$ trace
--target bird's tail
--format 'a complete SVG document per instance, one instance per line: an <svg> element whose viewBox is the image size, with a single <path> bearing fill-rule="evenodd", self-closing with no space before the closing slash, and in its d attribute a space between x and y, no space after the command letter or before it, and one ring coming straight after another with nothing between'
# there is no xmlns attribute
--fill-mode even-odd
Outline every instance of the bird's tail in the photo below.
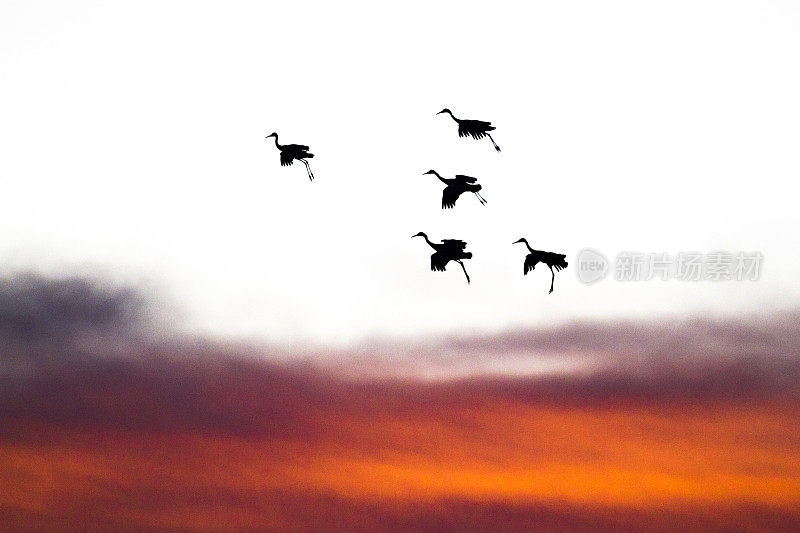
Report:
<svg viewBox="0 0 800 533"><path fill-rule="evenodd" d="M566 268L567 268L568 264L565 260L565 256L562 256L560 260L553 265L553 267L557 270L555 271L560 271Z"/></svg>
<svg viewBox="0 0 800 533"><path fill-rule="evenodd" d="M471 252L465 252L464 254L464 258L467 259L471 259L473 255Z"/></svg>

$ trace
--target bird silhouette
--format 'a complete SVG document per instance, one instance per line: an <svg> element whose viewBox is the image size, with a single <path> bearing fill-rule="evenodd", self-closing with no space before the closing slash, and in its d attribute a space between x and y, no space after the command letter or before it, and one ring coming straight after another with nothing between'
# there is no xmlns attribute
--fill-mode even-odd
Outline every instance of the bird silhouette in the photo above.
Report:
<svg viewBox="0 0 800 533"><path fill-rule="evenodd" d="M280 150L280 161L282 166L287 166L292 165L295 160L301 161L305 166L310 180L314 181L314 176L306 159L315 157L312 153L308 152L309 146L295 144L281 145L278 141L278 134L274 132L269 135L266 138L274 137L276 147Z"/></svg>
<svg viewBox="0 0 800 533"><path fill-rule="evenodd" d="M423 237L429 246L436 251L431 256L431 271L445 271L447 264L451 261L455 261L461 265L469 285L470 278L462 261L464 259L468 259L472 258L472 253L463 251L467 245L464 241L452 239L445 239L440 243L432 243L424 232L420 232L411 237Z"/></svg>
<svg viewBox="0 0 800 533"><path fill-rule="evenodd" d="M500 147L497 145L489 132L497 129L489 122L476 120L460 119L456 118L449 109L446 108L436 114L441 114L445 113L449 114L454 121L458 124L458 133L460 137L465 137L470 136L477 140L487 136L494 146L497 152L500 152Z"/></svg>
<svg viewBox="0 0 800 533"><path fill-rule="evenodd" d="M478 193L483 187L477 183L477 178L461 175L456 175L454 179L446 179L441 176L434 170L430 170L422 175L434 175L441 181L447 185L443 190L442 199L442 209L448 209L454 207L455 203L462 193L467 192L473 192L483 206L488 202Z"/></svg>
<svg viewBox="0 0 800 533"><path fill-rule="evenodd" d="M528 272L534 270L536 264L540 262L544 263L550 268L552 276L551 279L551 285L549 293L553 292L554 277L555 273L553 270L560 271L567 268L568 264L565 260L566 255L532 249L528 241L523 237L511 244L522 243L524 242L530 253L526 256L524 264L524 275L527 275Z"/></svg>

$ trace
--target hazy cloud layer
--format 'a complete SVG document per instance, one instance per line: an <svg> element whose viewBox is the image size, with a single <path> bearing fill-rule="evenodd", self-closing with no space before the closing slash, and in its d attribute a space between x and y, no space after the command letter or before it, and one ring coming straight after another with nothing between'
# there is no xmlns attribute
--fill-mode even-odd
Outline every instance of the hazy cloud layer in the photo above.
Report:
<svg viewBox="0 0 800 533"><path fill-rule="evenodd" d="M258 344L239 345L236 350L253 354L289 356L321 363L369 360L390 372L392 367L425 363L445 365L449 362L501 359L523 355L543 357L578 357L627 366L639 363L653 364L690 359L793 358L800 354L800 311L713 319L667 316L660 320L579 322L550 327L533 327L488 334L465 332L461 334L445 333L436 337L389 341L378 339L336 352L310 347L292 352ZM180 344L219 348L222 344L211 339L187 338L170 329L176 318L147 289L77 276L51 278L28 272L0 278L0 340L5 343L4 357L10 356L8 346L25 349L33 347L74 355L75 350L88 351L94 345L99 356L110 347L136 343L150 346ZM28 350L23 356L36 357L34 350Z"/></svg>
<svg viewBox="0 0 800 533"><path fill-rule="evenodd" d="M572 324L554 328L521 330L493 335L379 344L346 352L289 353L255 345L235 345L174 335L165 339L146 297L135 288L77 278L54 279L28 274L1 281L0 363L0 414L71 424L110 424L116 427L160 431L199 429L238 433L267 433L304 430L308 416L351 410L413 409L432 404L446 406L479 403L487 398L511 398L515 401L573 403L628 400L651 401L796 395L800 381L800 341L795 314L716 321L688 320L673 322ZM527 371L525 366L569 356L574 365L560 369L557 364L545 372ZM502 363L513 357L520 368L510 371ZM418 381L434 368L438 379ZM158 336L147 333L159 327Z"/></svg>

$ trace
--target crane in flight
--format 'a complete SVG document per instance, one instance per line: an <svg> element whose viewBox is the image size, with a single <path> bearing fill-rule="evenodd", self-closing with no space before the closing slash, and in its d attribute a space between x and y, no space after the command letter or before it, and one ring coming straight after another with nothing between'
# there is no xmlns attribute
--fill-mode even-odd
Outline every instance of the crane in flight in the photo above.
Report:
<svg viewBox="0 0 800 533"><path fill-rule="evenodd" d="M489 138L497 152L501 151L499 146L495 142L490 132L496 129L490 122L475 120L462 119L456 118L448 108L446 108L436 114L449 114L453 120L457 123L459 137L466 137L470 136L474 139L479 140L486 136Z"/></svg>
<svg viewBox="0 0 800 533"><path fill-rule="evenodd" d="M526 257L524 263L524 275L533 270L537 263L541 262L546 264L551 270L551 285L549 293L553 292L554 277L555 273L553 270L560 271L567 268L568 264L565 260L566 255L543 251L533 249L525 238L521 238L511 244L524 243L530 252Z"/></svg>
<svg viewBox="0 0 800 533"><path fill-rule="evenodd" d="M308 146L296 144L281 145L278 141L278 134L275 131L266 137L267 139L273 137L276 146L280 152L280 162L282 166L287 166L292 165L295 160L301 161L305 166L310 180L314 181L314 176L310 168L307 158L312 158L315 156L307 150L311 149Z"/></svg>
<svg viewBox="0 0 800 533"><path fill-rule="evenodd" d="M467 245L464 241L452 239L445 239L440 243L432 243L424 232L420 232L411 237L423 237L429 246L435 250L431 257L431 271L446 271L446 265L451 261L459 263L463 270L469 285L470 279L462 260L472 258L472 253L464 251Z"/></svg>
<svg viewBox="0 0 800 533"><path fill-rule="evenodd" d="M479 192L483 187L477 183L477 178L461 175L456 175L454 179L446 179L441 176L434 170L430 170L422 175L434 175L447 186L444 188L442 196L442 209L448 209L454 207L455 203L462 193L467 192L473 192L483 206L488 202L481 196Z"/></svg>

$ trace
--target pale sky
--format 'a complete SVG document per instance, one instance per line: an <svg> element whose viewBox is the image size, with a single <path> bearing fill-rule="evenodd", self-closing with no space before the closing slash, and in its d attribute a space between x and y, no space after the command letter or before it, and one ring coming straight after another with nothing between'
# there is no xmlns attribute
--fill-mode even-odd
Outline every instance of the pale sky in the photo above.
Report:
<svg viewBox="0 0 800 533"><path fill-rule="evenodd" d="M30 268L53 274L79 271L156 283L183 312L188 329L218 335L251 337L277 343L341 344L373 337L405 337L457 331L487 331L592 318L725 314L791 308L800 303L797 186L800 164L800 4L793 2L404 2L393 6L372 2L153 2L119 3L7 1L0 3L0 169L0 263L6 271ZM603 282L589 287L578 282L573 258L585 246L605 252L761 251L765 258L759 282ZM433 238L463 238L475 257L466 263L473 281L468 287L457 264L442 273L429 272L430 248L411 236L421 230ZM452 211L440 210L441 184L423 171L478 176L488 206L465 194ZM523 278L524 247L510 244L524 235L537 248L566 254L571 267L556 276L556 291L548 296L549 271L542 267ZM493 121L499 155L488 142L459 139L453 121L435 113L447 106L459 117ZM282 143L309 144L316 181L309 183L302 164L281 168L274 144L263 137L276 130Z"/></svg>

